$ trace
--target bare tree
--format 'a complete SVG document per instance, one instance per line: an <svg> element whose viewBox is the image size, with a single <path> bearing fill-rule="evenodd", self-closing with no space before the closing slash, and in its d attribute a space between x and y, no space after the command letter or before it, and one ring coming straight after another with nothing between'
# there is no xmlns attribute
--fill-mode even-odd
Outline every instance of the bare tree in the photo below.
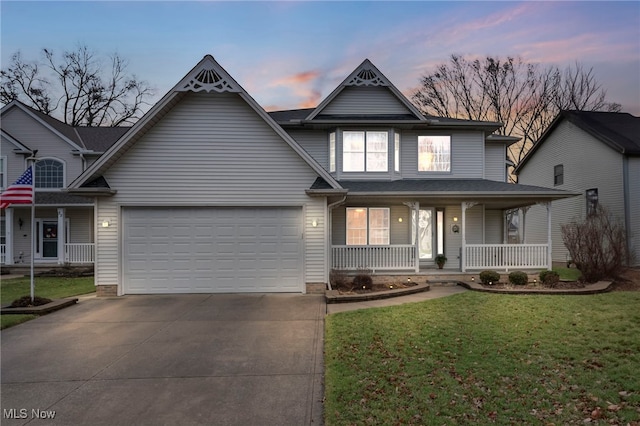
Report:
<svg viewBox="0 0 640 426"><path fill-rule="evenodd" d="M153 94L149 85L135 76L126 74L127 62L117 54L112 55L107 66L103 65L104 61L99 58L86 46L81 45L75 51L65 51L59 60L51 49L43 49L44 63L33 62L29 63L24 62L19 52L13 55L10 66L1 71L1 83L0 100L5 103L18 99L46 114L52 115L73 126L117 126L123 124L131 124L141 117L145 106L149 105L147 101ZM44 75L43 66L49 73Z"/></svg>
<svg viewBox="0 0 640 426"><path fill-rule="evenodd" d="M521 58L487 57L483 59L468 60L458 55L452 55L448 62L436 66L435 70L421 77L421 85L411 98L424 114L476 120L502 122L503 126L499 132L504 135L520 137L522 141L510 147L510 157L517 165L561 109L620 111L620 105L606 102L606 93L595 79L592 69L586 70L578 63L563 70L555 66L543 68L536 64L524 62Z"/></svg>

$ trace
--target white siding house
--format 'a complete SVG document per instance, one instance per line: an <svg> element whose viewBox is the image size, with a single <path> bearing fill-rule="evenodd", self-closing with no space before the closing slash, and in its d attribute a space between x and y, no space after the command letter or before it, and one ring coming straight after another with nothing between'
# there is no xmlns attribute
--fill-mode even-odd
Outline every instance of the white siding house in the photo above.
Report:
<svg viewBox="0 0 640 426"><path fill-rule="evenodd" d="M302 292L325 291L331 269L355 270L363 268L390 273L418 272L435 266L434 257L443 252L450 260L445 267L454 271L484 268L544 268L548 266L549 242L536 247L521 247L518 256L503 240L505 210L567 197L568 193L543 187L507 184L505 177L506 147L516 140L492 135L501 124L423 116L370 61L366 60L315 108L266 113L209 54L169 91L150 111L69 186L72 194L96 197L96 280L99 295L142 293L227 292Z"/></svg>
<svg viewBox="0 0 640 426"><path fill-rule="evenodd" d="M588 200L588 194L597 194L597 203L607 208L611 213L625 224L633 265L640 265L640 252L638 248L640 207L637 202L640 195L639 177L640 173L640 118L623 113L564 111L554 121L550 127L516 169L519 183L552 187L580 194L576 197L553 201L552 237L553 241L553 261L562 263L569 261L569 254L562 241L561 225L585 218L588 204L595 202ZM546 227L544 215L541 208L534 206L526 213L524 232L527 244L546 241Z"/></svg>

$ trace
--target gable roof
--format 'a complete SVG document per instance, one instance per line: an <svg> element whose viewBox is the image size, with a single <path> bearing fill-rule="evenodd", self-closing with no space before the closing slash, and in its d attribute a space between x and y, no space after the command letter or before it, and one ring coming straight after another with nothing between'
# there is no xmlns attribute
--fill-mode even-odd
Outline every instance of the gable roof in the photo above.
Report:
<svg viewBox="0 0 640 426"><path fill-rule="evenodd" d="M102 153L127 131L130 127L85 127L87 126L74 127L35 109L17 100L14 100L1 109L0 114L4 114L12 108L18 108L58 136L75 150L84 153L93 151L97 154Z"/></svg>
<svg viewBox="0 0 640 426"><path fill-rule="evenodd" d="M566 120L588 133L611 148L625 155L640 155L640 118L627 113L566 110L560 112L544 133L514 170L516 174L528 161L548 138L562 121Z"/></svg>
<svg viewBox="0 0 640 426"><path fill-rule="evenodd" d="M307 164L334 188L341 188L336 180L323 168L285 131L273 120L270 116L227 72L211 55L205 55L181 80L114 144L95 162L68 186L69 190L82 192L84 187L89 190L85 185L96 180L123 155L151 128L189 92L228 92L237 93Z"/></svg>
<svg viewBox="0 0 640 426"><path fill-rule="evenodd" d="M373 64L369 59L365 59L348 77L308 115L305 120L312 120L318 116L336 97L348 87L357 86L377 86L386 87L407 109L411 113L409 118L415 120L424 121L425 117L418 110Z"/></svg>

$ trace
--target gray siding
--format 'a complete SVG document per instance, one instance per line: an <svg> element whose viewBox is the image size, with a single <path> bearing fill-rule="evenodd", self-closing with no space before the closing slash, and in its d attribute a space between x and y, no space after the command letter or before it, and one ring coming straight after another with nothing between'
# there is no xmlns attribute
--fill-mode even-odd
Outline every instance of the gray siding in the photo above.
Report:
<svg viewBox="0 0 640 426"><path fill-rule="evenodd" d="M111 187L119 192L113 197L99 200L98 222L108 217L113 225L107 228L98 227L98 284L117 284L119 259L118 232L121 206L303 206L305 214L305 282L326 282L324 216L325 200L307 197L304 191L316 180L317 174L238 95L227 93L189 93L104 174ZM315 218L322 225L314 228L311 224Z"/></svg>
<svg viewBox="0 0 640 426"><path fill-rule="evenodd" d="M483 224L484 220L484 205L478 205L466 210L466 242L469 244L484 244L484 228ZM461 224L461 219L459 219L459 220Z"/></svg>
<svg viewBox="0 0 640 426"><path fill-rule="evenodd" d="M6 175L6 185L8 186L15 182L20 175L24 172L27 166L23 156L15 154L13 150L17 147L8 141L3 137L1 137L0 156L6 159L4 172ZM4 182L0 182L1 187ZM3 123L2 122L4 128L4 121Z"/></svg>
<svg viewBox="0 0 640 426"><path fill-rule="evenodd" d="M629 219L628 217L630 240L630 248L633 256L632 260L632 264L636 266L640 266L640 157L628 157L628 166L629 174L628 178L629 188Z"/></svg>
<svg viewBox="0 0 640 426"><path fill-rule="evenodd" d="M622 156L598 140L567 121L563 121L540 147L521 170L519 176L519 183L553 188L580 193L579 196L552 202L552 253L553 261L564 262L567 258L567 251L563 244L560 226L573 220L584 218L586 208L585 189L598 188L599 200L600 205L605 206L615 215L622 219L624 215L623 182L622 174L623 166ZM532 206L526 217L525 232L527 243L547 243L547 215L545 206ZM562 185L554 186L553 181L554 165L564 164L564 181Z"/></svg>
<svg viewBox="0 0 640 426"><path fill-rule="evenodd" d="M484 158L484 136L482 132L470 132L436 133L408 131L403 131L401 135L401 174L403 178L483 178L484 174L484 162L478 160ZM451 173L418 172L418 136L431 134L436 135L451 135Z"/></svg>
<svg viewBox="0 0 640 426"><path fill-rule="evenodd" d="M502 244L503 242L504 225L503 216L503 210L485 210L485 244Z"/></svg>
<svg viewBox="0 0 640 426"><path fill-rule="evenodd" d="M357 115L403 114L413 114L387 87L345 87L319 114Z"/></svg>
<svg viewBox="0 0 640 426"><path fill-rule="evenodd" d="M297 141L299 145L307 151L325 170L329 170L329 132L322 130L293 130L287 132Z"/></svg>
<svg viewBox="0 0 640 426"><path fill-rule="evenodd" d="M17 107L13 107L3 115L2 122L2 127L12 136L22 143L32 149L38 150L38 158L54 158L62 161L65 165L65 174L66 184L68 184L78 176L82 171L82 162L79 156L75 156L70 153L75 148L64 141L58 136L27 114ZM14 176L12 182L23 172L21 171ZM24 168L25 164L23 162L19 168ZM16 166L11 166L12 170Z"/></svg>
<svg viewBox="0 0 640 426"><path fill-rule="evenodd" d="M490 143L485 145L485 179L506 182L506 146L503 144Z"/></svg>

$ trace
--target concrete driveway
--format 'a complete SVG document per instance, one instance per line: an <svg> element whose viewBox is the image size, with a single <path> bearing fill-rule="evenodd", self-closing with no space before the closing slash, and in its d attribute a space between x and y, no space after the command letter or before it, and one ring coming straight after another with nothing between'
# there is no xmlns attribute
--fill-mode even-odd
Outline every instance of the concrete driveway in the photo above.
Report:
<svg viewBox="0 0 640 426"><path fill-rule="evenodd" d="M325 306L323 297L310 295L196 295L130 296L103 299L87 298L74 306L1 332L1 385L2 425L22 424L161 425L297 425L322 424L323 329Z"/></svg>

